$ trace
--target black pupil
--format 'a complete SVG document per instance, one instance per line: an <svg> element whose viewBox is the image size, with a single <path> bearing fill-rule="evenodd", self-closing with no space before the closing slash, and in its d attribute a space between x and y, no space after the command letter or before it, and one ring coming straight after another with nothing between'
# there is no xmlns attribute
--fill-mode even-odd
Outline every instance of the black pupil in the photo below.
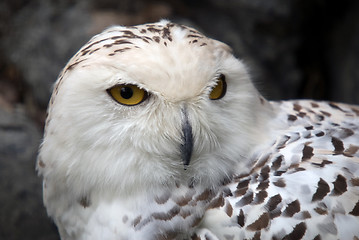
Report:
<svg viewBox="0 0 359 240"><path fill-rule="evenodd" d="M125 99L130 99L133 95L133 90L129 87L124 87L120 89L121 93L121 96Z"/></svg>

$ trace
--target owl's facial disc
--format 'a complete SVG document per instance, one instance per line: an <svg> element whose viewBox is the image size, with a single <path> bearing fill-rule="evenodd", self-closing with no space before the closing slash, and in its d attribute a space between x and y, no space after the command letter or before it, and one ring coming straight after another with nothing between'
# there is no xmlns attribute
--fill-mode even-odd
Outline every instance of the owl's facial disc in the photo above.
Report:
<svg viewBox="0 0 359 240"><path fill-rule="evenodd" d="M182 110L182 114L183 118L182 123L182 133L183 133L182 137L183 143L180 145L181 157L183 161L185 171L186 170L188 165L189 165L191 159L193 148L193 140L192 127L189 121L186 107L184 107L180 110Z"/></svg>

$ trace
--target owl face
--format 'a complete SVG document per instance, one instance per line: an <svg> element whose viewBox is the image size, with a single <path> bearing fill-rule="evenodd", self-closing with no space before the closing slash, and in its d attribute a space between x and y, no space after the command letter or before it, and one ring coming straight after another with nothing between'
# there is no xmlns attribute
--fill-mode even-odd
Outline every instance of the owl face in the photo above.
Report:
<svg viewBox="0 0 359 240"><path fill-rule="evenodd" d="M235 165L245 164L249 146L253 140L253 125L257 122L256 107L259 100L258 94L249 79L244 65L231 54L229 47L224 44L208 38L193 29L163 21L154 25L141 25L134 28L114 27L96 36L79 51L68 64L57 81L49 109L49 116L46 127L46 132L40 155L51 168L52 174L71 188L81 192L108 191L129 194L133 192L173 186L177 184L215 186L230 176ZM41 170L46 178L47 171Z"/></svg>

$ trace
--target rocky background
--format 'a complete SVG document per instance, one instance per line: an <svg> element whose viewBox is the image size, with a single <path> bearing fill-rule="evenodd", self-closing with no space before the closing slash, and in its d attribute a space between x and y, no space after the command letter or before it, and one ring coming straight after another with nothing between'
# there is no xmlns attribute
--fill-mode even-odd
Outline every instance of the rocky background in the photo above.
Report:
<svg viewBox="0 0 359 240"><path fill-rule="evenodd" d="M334 1L328 0L184 0L180 1L176 0L100 0L1 0L0 5L0 239L12 240L23 239L59 239L56 228L47 217L41 198L41 182L35 171L35 160L42 133L47 103L49 99L52 85L61 69L72 55L93 35L112 24L132 25L167 18L176 22L194 26L203 32L232 46L237 56L245 60L251 69L253 77L259 89L269 99L311 98L359 104L359 1L351 0Z"/></svg>

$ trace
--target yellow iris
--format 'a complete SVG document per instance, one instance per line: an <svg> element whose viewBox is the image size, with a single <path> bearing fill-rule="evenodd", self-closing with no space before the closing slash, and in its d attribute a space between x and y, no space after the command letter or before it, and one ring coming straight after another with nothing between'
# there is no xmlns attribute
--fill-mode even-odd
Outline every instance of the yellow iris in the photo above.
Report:
<svg viewBox="0 0 359 240"><path fill-rule="evenodd" d="M210 99L212 100L216 100L222 98L226 93L227 83L226 85L225 77L224 75L220 75L218 79L217 84L212 90L209 96Z"/></svg>
<svg viewBox="0 0 359 240"><path fill-rule="evenodd" d="M133 84L120 84L108 89L108 92L118 103L129 106L133 106L138 104L142 102L147 98L148 94L146 91Z"/></svg>

